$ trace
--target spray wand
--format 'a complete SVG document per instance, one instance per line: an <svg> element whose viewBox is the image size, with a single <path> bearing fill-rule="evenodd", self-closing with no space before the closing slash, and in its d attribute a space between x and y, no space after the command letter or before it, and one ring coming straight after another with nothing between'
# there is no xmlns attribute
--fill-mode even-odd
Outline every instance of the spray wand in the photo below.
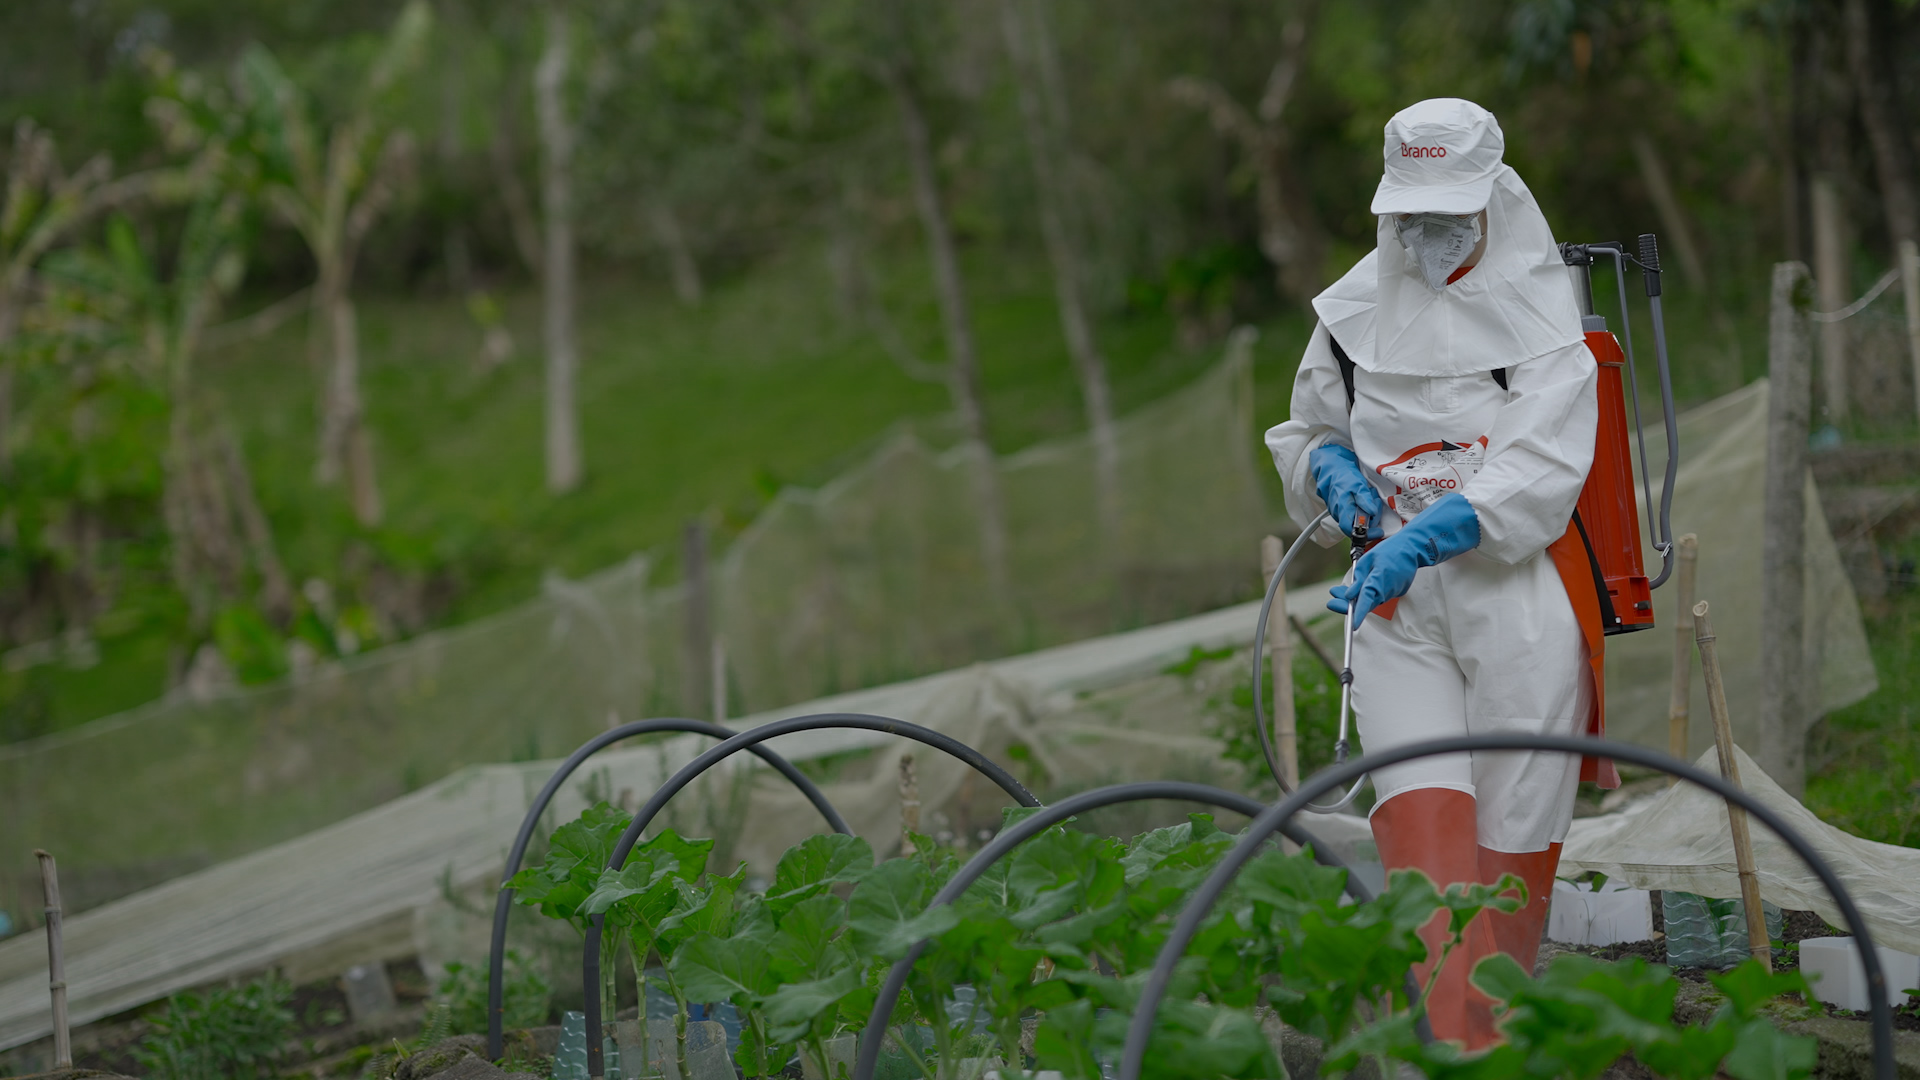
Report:
<svg viewBox="0 0 1920 1080"><path fill-rule="evenodd" d="M1352 686L1354 678L1352 667L1353 641L1356 626L1353 613L1357 600L1357 596L1350 600L1345 615L1343 660L1340 674L1341 696L1338 723L1338 736L1335 748L1335 764L1344 763L1349 755L1349 738ZM1357 582L1357 563L1366 550L1369 519L1366 514L1356 514L1353 530L1351 534L1349 582Z"/></svg>

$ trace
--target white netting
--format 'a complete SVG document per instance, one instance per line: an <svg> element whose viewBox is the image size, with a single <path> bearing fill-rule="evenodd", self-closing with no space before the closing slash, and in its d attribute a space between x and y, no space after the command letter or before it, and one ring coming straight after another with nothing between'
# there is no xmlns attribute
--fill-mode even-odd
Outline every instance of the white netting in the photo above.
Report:
<svg viewBox="0 0 1920 1080"><path fill-rule="evenodd" d="M0 909L19 915L39 908L35 847L57 852L70 900L79 908L317 829L420 788L470 763L535 760L565 753L616 719L708 713L700 668L710 650L689 645L688 599L682 587L649 588L647 562L639 559L579 581L550 580L537 600L499 616L332 665L306 681L204 700L171 699L34 742L0 747ZM1254 556L1261 518L1251 414L1251 333L1238 334L1225 362L1190 386L1119 424L1120 522L1111 534L1094 526L1092 452L1085 436L1049 444L998 462L1010 543L1008 601L991 603L979 554L977 504L969 496L970 459L960 452L937 454L906 435L886 443L866 462L819 492L787 491L728 553L713 574L713 623L725 645L735 715L1197 612L1243 597L1256 583Z"/></svg>
<svg viewBox="0 0 1920 1080"><path fill-rule="evenodd" d="M1697 534L1699 544L1695 598L1710 601L1733 731L1741 745L1759 747L1762 546L1767 435L1768 383L1761 381L1684 413L1679 419L1681 462L1672 509L1674 535ZM1862 699L1878 686L1859 609L1810 475L1806 483L1805 608L1804 637L1809 677L1818 683L1807 715L1794 719L1796 739L1821 715ZM1608 736L1663 750L1667 748L1668 706L1676 600L1670 586L1653 594L1659 628L1606 639ZM1704 689L1696 669L1690 709L1690 754L1713 744ZM1657 476L1665 461L1664 441L1656 429L1648 432L1648 456ZM1658 573L1659 556L1646 544L1642 552L1650 575Z"/></svg>

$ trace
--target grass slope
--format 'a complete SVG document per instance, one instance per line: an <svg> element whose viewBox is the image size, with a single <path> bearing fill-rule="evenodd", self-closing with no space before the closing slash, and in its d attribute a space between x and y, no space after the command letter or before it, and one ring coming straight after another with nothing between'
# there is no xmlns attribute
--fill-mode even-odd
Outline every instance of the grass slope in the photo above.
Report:
<svg viewBox="0 0 1920 1080"><path fill-rule="evenodd" d="M319 576L347 596L365 588L374 563L435 580L434 625L458 623L524 601L547 571L579 576L645 550L659 558L664 579L676 576L681 530L690 518L705 517L725 543L784 484L818 485L858 460L896 422L913 422L935 439L950 431L946 387L913 379L866 333L840 316L822 259L806 253L717 286L700 308L683 307L659 284L606 273L586 282L582 295L580 398L588 479L576 493L555 498L543 488L543 394L538 293L522 288L501 298L517 347L515 358L491 371L480 362L481 331L456 297L360 297L363 382L387 513L384 527L369 534L352 523L342 490L317 486L312 477L319 373L309 365L305 322L203 356L199 377L241 439L279 549L296 583ZM1001 454L1083 429L1082 403L1061 340L1045 263L1004 252L977 252L968 268L991 439ZM101 663L81 672L54 665L35 668L23 689L38 696L39 730L57 730L158 697L183 654L166 630L150 619L101 636ZM1178 349L1173 316L1156 311L1111 313L1098 328L1122 414L1177 389L1219 361L1219 348ZM881 266L881 298L908 343L929 361L942 358L938 317L922 260L910 252ZM1256 374L1262 422L1282 414L1307 324L1290 312L1263 325Z"/></svg>

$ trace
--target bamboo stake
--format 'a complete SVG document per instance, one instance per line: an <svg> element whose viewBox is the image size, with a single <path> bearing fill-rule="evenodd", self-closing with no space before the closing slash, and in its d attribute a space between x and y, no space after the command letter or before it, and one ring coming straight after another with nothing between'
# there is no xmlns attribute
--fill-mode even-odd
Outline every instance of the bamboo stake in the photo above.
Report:
<svg viewBox="0 0 1920 1080"><path fill-rule="evenodd" d="M65 979L62 940L62 907L54 858L48 851L36 849L35 854L39 862L43 884L49 960L49 986L51 1002L56 1069L71 1068L73 1063L68 1017L67 987Z"/></svg>
<svg viewBox="0 0 1920 1080"><path fill-rule="evenodd" d="M1273 690L1272 709L1273 738L1283 775L1289 788L1296 787L1299 781L1296 717L1292 671L1292 635L1289 622L1283 620L1276 628L1270 619L1267 642ZM1282 544L1278 537L1269 535L1262 540L1263 577L1270 581L1277 570L1282 554ZM1273 611L1286 612L1286 586L1283 579L1274 592Z"/></svg>
<svg viewBox="0 0 1920 1080"><path fill-rule="evenodd" d="M1721 775L1737 788L1742 787L1734 746L1724 689L1714 644L1715 640L1708 614L1709 604L1703 600L1693 607L1696 637L1712 720ZM1758 884L1748 820L1744 809L1728 800L1727 810L1752 954L1760 959L1768 973L1772 971L1770 940L1767 935L1764 912Z"/></svg>
<svg viewBox="0 0 1920 1080"><path fill-rule="evenodd" d="M1676 585L1678 597L1669 717L1669 751L1672 756L1682 761L1689 760L1690 738L1690 690L1693 632L1690 616L1694 601L1697 554L1697 535L1689 533L1678 538ZM1679 778L1669 775L1668 786L1673 786Z"/></svg>

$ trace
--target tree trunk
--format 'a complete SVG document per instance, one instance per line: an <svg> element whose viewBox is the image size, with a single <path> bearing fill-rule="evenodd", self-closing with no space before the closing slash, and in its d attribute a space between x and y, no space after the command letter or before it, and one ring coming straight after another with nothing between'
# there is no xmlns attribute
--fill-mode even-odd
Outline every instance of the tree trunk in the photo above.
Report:
<svg viewBox="0 0 1920 1080"><path fill-rule="evenodd" d="M1041 232L1051 264L1062 331L1079 382L1094 447L1096 501L1104 541L1118 537L1120 524L1118 444L1106 361L1100 353L1086 308L1083 261L1066 219L1067 194L1061 169L1064 141L1044 102L1045 62L1036 55L1043 35L1029 31L1021 6L1030 6L1034 0L1000 0L1001 23L1013 72L1027 146L1033 171Z"/></svg>
<svg viewBox="0 0 1920 1080"><path fill-rule="evenodd" d="M1804 725L1811 708L1804 633L1805 573L1805 502L1810 391L1806 269L1802 263L1777 263L1773 272L1769 353L1769 406L1767 464L1765 480L1762 578L1762 693L1756 761L1787 791L1798 794L1804 783Z"/></svg>
<svg viewBox="0 0 1920 1080"><path fill-rule="evenodd" d="M575 332L575 265L571 189L573 138L562 97L570 62L568 16L557 3L547 7L545 50L536 70L534 87L543 149L542 189L545 231L543 289L546 354L546 475L548 491L558 494L574 490L580 484L582 468L576 396L577 354Z"/></svg>
<svg viewBox="0 0 1920 1080"><path fill-rule="evenodd" d="M1274 267L1276 293L1305 305L1320 289L1324 237L1308 209L1298 205L1302 196L1289 197L1288 191L1306 192L1306 186L1292 181L1289 134L1281 121L1304 62L1314 4L1307 0L1297 0L1284 29L1281 54L1273 67L1255 116L1216 83L1193 77L1176 78L1168 88L1176 99L1207 112L1214 130L1235 140L1255 176L1260 250Z"/></svg>
<svg viewBox="0 0 1920 1080"><path fill-rule="evenodd" d="M1827 173L1815 177L1812 187L1815 261L1815 291L1820 309L1829 313L1844 307L1851 301L1846 218L1844 207L1834 178ZM1843 423L1850 415L1849 360L1847 352L1847 328L1843 322L1823 322L1820 328L1821 347L1820 356L1826 418L1832 424Z"/></svg>
<svg viewBox="0 0 1920 1080"><path fill-rule="evenodd" d="M241 448L231 431L221 431L218 449L223 482L228 489L254 567L260 578L259 604L268 616L284 625L293 615L293 591L284 567L279 558L270 525L258 501L251 475Z"/></svg>
<svg viewBox="0 0 1920 1080"><path fill-rule="evenodd" d="M497 118L489 153L495 181L516 251L529 271L537 276L543 274L544 263L539 226L517 166L513 142L509 133L510 117L503 108Z"/></svg>
<svg viewBox="0 0 1920 1080"><path fill-rule="evenodd" d="M1010 598L1007 534L998 474L986 433L975 342L955 245L940 193L928 126L918 96L902 71L887 70L886 84L900 112L917 208L926 237L935 287L942 314L949 363L947 383L968 444L976 458L974 480L980 522L982 555L994 603L1004 605Z"/></svg>
<svg viewBox="0 0 1920 1080"><path fill-rule="evenodd" d="M328 344L316 481L327 485L346 478L352 509L359 524L370 527L380 524L383 512L369 432L366 427L360 390L357 320L348 290L349 272L338 252L322 258L315 305Z"/></svg>
<svg viewBox="0 0 1920 1080"><path fill-rule="evenodd" d="M682 304L691 307L697 306L704 300L704 284L697 264L688 245L677 216L671 204L662 198L650 201L647 211L651 228L667 259L670 274L676 295Z"/></svg>
<svg viewBox="0 0 1920 1080"><path fill-rule="evenodd" d="M347 271L331 260L321 270L317 308L324 323L329 350L321 427L320 455L315 476L323 485L338 481L344 474L349 490L349 499L357 522L368 527L379 525L383 512L369 431L365 424L358 372L359 364L356 315L347 288Z"/></svg>
<svg viewBox="0 0 1920 1080"><path fill-rule="evenodd" d="M1911 149L1904 136L1909 125L1905 123L1883 43L1890 40L1886 0L1876 0L1871 11L1867 0L1846 0L1844 14L1847 55L1863 125L1873 150L1877 177L1893 251L1898 251L1900 241L1920 239L1920 221L1917 217Z"/></svg>
<svg viewBox="0 0 1920 1080"><path fill-rule="evenodd" d="M1644 185L1664 228L1671 238L1671 246L1689 285L1703 292L1707 289L1707 277L1703 258L1687 221L1686 215L1673 188L1663 160L1652 140L1643 132L1636 132L1631 139Z"/></svg>

